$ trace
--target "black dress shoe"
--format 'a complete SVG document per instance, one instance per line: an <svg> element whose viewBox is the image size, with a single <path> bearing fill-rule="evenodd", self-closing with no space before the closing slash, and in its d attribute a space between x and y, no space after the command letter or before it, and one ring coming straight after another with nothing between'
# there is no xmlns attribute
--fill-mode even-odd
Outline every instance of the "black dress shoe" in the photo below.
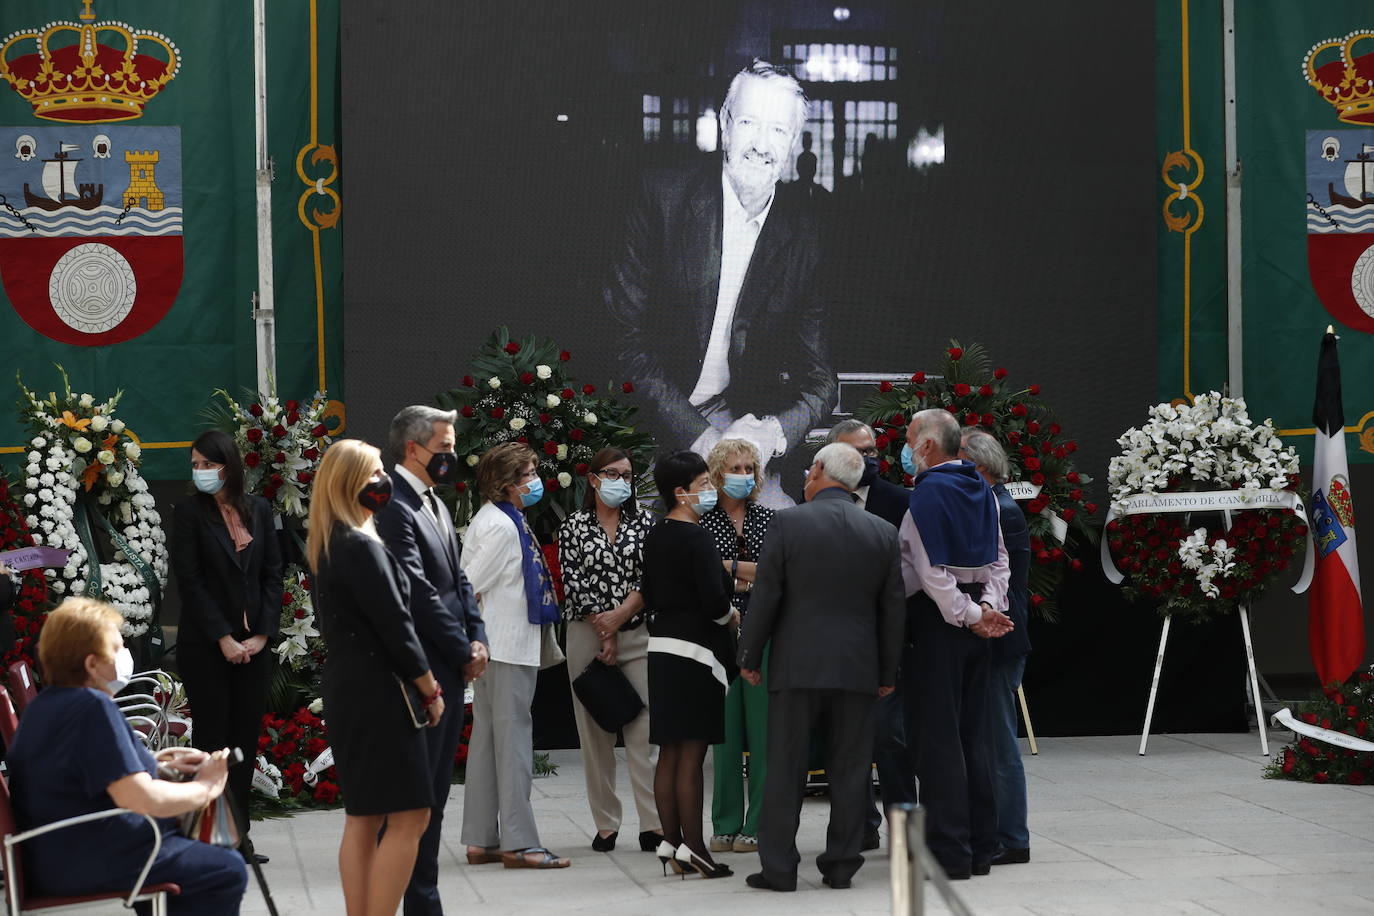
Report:
<svg viewBox="0 0 1374 916"><path fill-rule="evenodd" d="M591 847L594 851L603 852L613 851L615 846L618 835L618 830L603 838L599 833L593 839Z"/></svg>
<svg viewBox="0 0 1374 916"><path fill-rule="evenodd" d="M972 876L985 876L990 874L992 864L991 860L980 862L975 862L972 867L971 872Z"/></svg>
<svg viewBox="0 0 1374 916"><path fill-rule="evenodd" d="M961 868L953 869L946 867L945 871L947 879L952 881L959 880L966 880L970 879L972 872L970 868Z"/></svg>
<svg viewBox="0 0 1374 916"><path fill-rule="evenodd" d="M848 878L833 878L826 874L822 879L822 883L834 889L847 889L852 887L852 879Z"/></svg>
<svg viewBox="0 0 1374 916"><path fill-rule="evenodd" d="M791 886L781 886L772 882L761 872L748 875L746 878L746 883L749 887L757 889L765 889L782 892L790 892L795 891L795 883Z"/></svg>
<svg viewBox="0 0 1374 916"><path fill-rule="evenodd" d="M247 864L265 864L270 861L270 857L253 851L245 852L240 851Z"/></svg>
<svg viewBox="0 0 1374 916"><path fill-rule="evenodd" d="M650 852L654 852L657 848L659 843L663 842L665 838L661 832L649 831L642 831L639 835L639 844L641 851Z"/></svg>
<svg viewBox="0 0 1374 916"><path fill-rule="evenodd" d="M1024 864L1030 862L1030 853L1029 848L1005 848L991 859L991 865L1019 864Z"/></svg>
<svg viewBox="0 0 1374 916"><path fill-rule="evenodd" d="M864 834L861 846L861 850L866 851L880 848L880 837L878 831L871 831Z"/></svg>

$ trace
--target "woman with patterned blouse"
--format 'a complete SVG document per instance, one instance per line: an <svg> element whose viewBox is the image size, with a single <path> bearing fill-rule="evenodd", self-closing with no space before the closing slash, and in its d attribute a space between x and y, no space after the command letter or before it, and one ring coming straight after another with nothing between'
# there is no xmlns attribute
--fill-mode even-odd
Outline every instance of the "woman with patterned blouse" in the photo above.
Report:
<svg viewBox="0 0 1374 916"><path fill-rule="evenodd" d="M567 622L566 654L570 679L575 679L594 659L620 668L646 705L639 715L622 729L639 824L639 845L643 851L653 851L663 839L653 793L656 750L649 742L647 630L640 587L644 540L654 521L647 512L640 512L633 493L634 473L629 454L617 448L604 448L590 462L584 507L564 520L558 533L559 557L565 594L564 618ZM597 832L591 847L600 852L614 849L623 810L616 792L615 734L602 729L574 694L573 704L582 753L588 798Z"/></svg>
<svg viewBox="0 0 1374 916"><path fill-rule="evenodd" d="M710 841L711 852L757 852L757 826L762 809L763 787L767 772L767 650L762 665L764 682L753 687L740 678L731 683L725 701L725 742L713 746L714 787L712 801L713 836ZM720 495L717 507L701 517L701 526L713 536L724 566L734 581L733 604L743 618L747 608L759 557L773 512L755 502L762 482L758 452L753 444L743 439L724 439L711 450L707 462L711 478ZM747 809L743 783L743 753L749 751Z"/></svg>

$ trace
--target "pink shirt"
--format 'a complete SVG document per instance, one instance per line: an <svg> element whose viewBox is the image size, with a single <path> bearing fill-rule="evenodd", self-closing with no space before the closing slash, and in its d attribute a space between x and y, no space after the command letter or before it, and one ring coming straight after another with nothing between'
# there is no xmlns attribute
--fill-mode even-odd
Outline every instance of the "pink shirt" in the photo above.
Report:
<svg viewBox="0 0 1374 916"><path fill-rule="evenodd" d="M227 504L217 501L218 507L236 551L241 551L251 543L253 539L236 510Z"/></svg>

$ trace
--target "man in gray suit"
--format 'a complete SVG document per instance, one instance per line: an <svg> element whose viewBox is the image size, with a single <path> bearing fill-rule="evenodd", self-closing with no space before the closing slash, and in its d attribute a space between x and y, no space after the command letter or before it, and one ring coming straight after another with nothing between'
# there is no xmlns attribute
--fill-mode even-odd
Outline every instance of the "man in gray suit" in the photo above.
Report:
<svg viewBox="0 0 1374 916"><path fill-rule="evenodd" d="M852 494L864 471L863 457L852 446L837 442L821 448L809 472L804 494L809 502L774 515L759 563L749 611L742 628L738 660L743 678L757 685L764 646L772 640L769 680L768 741L769 769L759 833L760 872L747 877L749 887L795 891L800 856L795 843L806 777L811 728L823 728L827 739L825 767L830 781L831 814L826 849L816 860L826 885L846 889L863 861L861 847L868 803L875 700L893 691L903 639L905 603L897 528L855 505Z"/></svg>

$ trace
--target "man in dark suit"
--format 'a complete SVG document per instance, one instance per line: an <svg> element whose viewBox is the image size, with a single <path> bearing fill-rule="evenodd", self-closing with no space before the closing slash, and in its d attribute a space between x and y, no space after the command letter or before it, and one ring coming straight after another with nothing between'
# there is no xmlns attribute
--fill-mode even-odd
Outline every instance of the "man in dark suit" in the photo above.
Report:
<svg viewBox="0 0 1374 916"><path fill-rule="evenodd" d="M787 70L757 60L734 77L721 111L723 157L698 168L658 171L647 175L628 215L625 237L604 289L605 304L620 327L622 369L642 393L645 419L664 453L685 447L704 455L722 438L744 438L756 445L763 466L798 446L813 427L826 422L839 391L824 345L822 296L817 274L822 255L815 206L801 188L777 182L788 165L805 115L805 93ZM775 472L766 475L760 499L772 508L790 506Z"/></svg>
<svg viewBox="0 0 1374 916"><path fill-rule="evenodd" d="M1004 636L1013 626L1005 614L1008 579L1007 553L1000 534L997 499L971 463L959 460L960 424L947 410L936 408L919 411L910 420L902 459L905 472L915 478L908 511L899 530L903 573L908 594L907 625L911 663L902 670L907 739L915 766L921 802L926 809L926 844L951 879L967 879L973 874L988 874L996 848L996 817L987 734L989 683L988 639Z"/></svg>
<svg viewBox="0 0 1374 916"><path fill-rule="evenodd" d="M454 760L464 723L462 699L466 681L481 676L488 659L485 632L473 591L461 568L458 541L451 517L432 491L434 484L451 482L456 468L454 413L425 406L411 406L400 411L392 421L388 442L398 462L393 471L393 499L375 516L378 534L405 571L410 587L409 608L433 673L447 697L450 710L438 726L427 730L435 803L404 898L405 916L442 914L442 907L437 889L438 859L443 816L453 777Z"/></svg>
<svg viewBox="0 0 1374 916"><path fill-rule="evenodd" d="M1027 863L1030 859L1025 776L1018 739L1018 714L1016 696L1031 646L1027 630L1029 585L1030 541L1025 515L1004 485L1010 473L1006 453L996 438L981 430L964 431L959 458L972 462L998 499L1000 528L1008 556L1009 574L1008 611L1014 630L990 644L989 736L992 752L991 762L998 817L998 850L991 861L994 865Z"/></svg>
<svg viewBox="0 0 1374 916"><path fill-rule="evenodd" d="M915 802L916 798L914 772L906 749L901 691L899 684L891 694L880 699L876 711L873 759L876 765L883 806L872 792L863 843L864 850L879 848L879 831L885 807L895 804ZM835 425L827 436L827 442L843 442L854 447L864 458L864 472L855 491L856 504L898 528L908 508L909 492L881 477L875 436L871 427L857 419L846 419Z"/></svg>
<svg viewBox="0 0 1374 916"><path fill-rule="evenodd" d="M795 891L800 856L795 843L807 771L810 731L823 726L827 736L826 767L830 785L831 813L826 849L816 861L825 883L834 888L847 888L864 859L861 853L865 812L868 807L875 699L890 693L895 682L903 623L904 599L896 528L854 505L852 493L864 471L862 457L850 446L836 442L818 451L804 489L809 502L776 515L769 528L741 637L738 657L742 676L757 685L764 647L771 641L768 724L769 769L759 833L760 872L747 877L750 887Z"/></svg>

